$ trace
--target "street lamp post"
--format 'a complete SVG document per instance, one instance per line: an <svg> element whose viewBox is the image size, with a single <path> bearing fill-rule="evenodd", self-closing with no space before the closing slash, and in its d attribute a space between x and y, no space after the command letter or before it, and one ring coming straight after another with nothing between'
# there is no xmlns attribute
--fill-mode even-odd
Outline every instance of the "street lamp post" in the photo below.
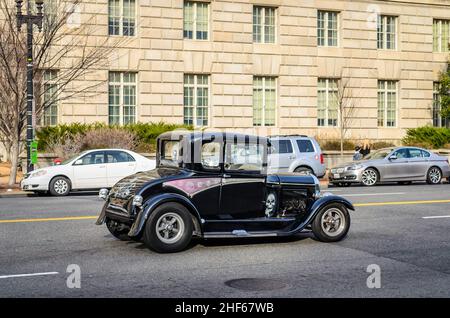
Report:
<svg viewBox="0 0 450 318"><path fill-rule="evenodd" d="M27 127L26 134L27 156L27 172L32 171L34 167L31 161L31 144L34 138L33 115L33 101L34 97L33 90L33 26L35 25L38 27L39 33L42 29L43 11L43 0L35 0L37 10L36 15L32 15L30 1L27 2L27 10L25 15L22 14L22 6L23 0L16 0L17 15L16 13L18 30L20 33L22 24L26 24L27 28Z"/></svg>

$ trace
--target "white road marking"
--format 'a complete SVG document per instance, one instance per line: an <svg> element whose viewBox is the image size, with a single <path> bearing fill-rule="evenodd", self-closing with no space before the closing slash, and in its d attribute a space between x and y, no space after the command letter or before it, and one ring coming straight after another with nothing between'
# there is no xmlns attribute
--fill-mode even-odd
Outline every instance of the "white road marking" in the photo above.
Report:
<svg viewBox="0 0 450 318"><path fill-rule="evenodd" d="M433 219L446 218L450 218L450 215L446 215L442 216L433 216L421 217L424 219Z"/></svg>
<svg viewBox="0 0 450 318"><path fill-rule="evenodd" d="M54 275L59 274L59 272L44 272L40 273L36 273L24 274L6 275L0 276L0 279L10 278L27 277L37 276Z"/></svg>
<svg viewBox="0 0 450 318"><path fill-rule="evenodd" d="M361 194L342 194L343 197L349 197L364 196L368 196L389 195L403 195L406 193L363 193Z"/></svg>

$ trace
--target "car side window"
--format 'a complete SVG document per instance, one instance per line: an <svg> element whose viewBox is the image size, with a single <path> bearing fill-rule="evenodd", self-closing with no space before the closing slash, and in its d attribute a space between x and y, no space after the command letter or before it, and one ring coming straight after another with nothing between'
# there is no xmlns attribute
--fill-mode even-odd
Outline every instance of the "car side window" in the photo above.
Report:
<svg viewBox="0 0 450 318"><path fill-rule="evenodd" d="M271 154L289 154L293 153L293 149L292 144L290 140L273 140L275 141L271 141L271 147L270 152L271 150Z"/></svg>
<svg viewBox="0 0 450 318"><path fill-rule="evenodd" d="M300 152L303 153L311 153L315 152L314 146L310 140L297 140L297 144Z"/></svg>
<svg viewBox="0 0 450 318"><path fill-rule="evenodd" d="M395 156L396 155L398 159L408 158L409 157L408 150L407 148L402 148L404 149L400 149L395 152Z"/></svg>
<svg viewBox="0 0 450 318"><path fill-rule="evenodd" d="M107 153L106 151L107 163L111 163L130 162L135 161L135 160L132 156L125 152L121 151L108 151Z"/></svg>
<svg viewBox="0 0 450 318"><path fill-rule="evenodd" d="M422 151L422 155L424 158L428 158L432 156L431 155L429 152L425 151L422 150L421 153Z"/></svg>
<svg viewBox="0 0 450 318"><path fill-rule="evenodd" d="M411 148L409 150L409 154L410 158L421 158L425 157L424 154L424 152L419 149L415 149Z"/></svg>
<svg viewBox="0 0 450 318"><path fill-rule="evenodd" d="M264 146L260 144L250 144L239 143L235 144L227 144L226 148L225 159L225 171L244 171L261 172L263 168Z"/></svg>
<svg viewBox="0 0 450 318"><path fill-rule="evenodd" d="M220 168L221 156L221 144L217 142L207 142L209 143L204 143L202 146L201 157L201 162L203 167L207 169L218 169Z"/></svg>
<svg viewBox="0 0 450 318"><path fill-rule="evenodd" d="M105 163L104 152L93 152L88 154L77 160L76 161L74 164L75 165L84 165L101 164Z"/></svg>

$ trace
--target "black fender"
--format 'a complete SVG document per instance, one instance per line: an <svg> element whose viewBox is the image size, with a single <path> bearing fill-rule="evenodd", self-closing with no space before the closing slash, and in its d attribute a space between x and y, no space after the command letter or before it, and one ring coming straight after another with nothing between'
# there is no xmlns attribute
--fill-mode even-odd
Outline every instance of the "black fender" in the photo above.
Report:
<svg viewBox="0 0 450 318"><path fill-rule="evenodd" d="M351 210L354 211L355 209L352 203L348 200L342 197L334 195L327 195L320 198L314 202L310 209L312 214L314 214L314 216L318 213L320 209L329 204L334 203L339 203L345 206L346 206L346 208Z"/></svg>
<svg viewBox="0 0 450 318"><path fill-rule="evenodd" d="M355 209L352 203L346 199L342 197L334 195L328 195L322 197L317 200L310 206L308 215L296 228L288 233L285 233L285 235L292 235L302 231L304 228L312 222L322 208L330 204L337 203L344 205L348 209L354 211Z"/></svg>
<svg viewBox="0 0 450 318"><path fill-rule="evenodd" d="M189 199L179 194L173 193L165 193L163 194L155 195L146 200L143 206L131 228L127 236L136 237L140 235L150 214L160 205L167 202L176 202L184 205L197 220L200 224L201 217L197 209Z"/></svg>

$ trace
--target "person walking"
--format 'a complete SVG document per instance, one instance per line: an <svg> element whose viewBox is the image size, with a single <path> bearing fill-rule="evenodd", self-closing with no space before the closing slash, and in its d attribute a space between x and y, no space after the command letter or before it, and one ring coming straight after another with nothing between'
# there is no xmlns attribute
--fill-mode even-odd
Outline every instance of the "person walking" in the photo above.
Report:
<svg viewBox="0 0 450 318"><path fill-rule="evenodd" d="M361 154L363 158L367 156L369 153L370 155L371 150L371 146L368 139L365 139L363 143L363 145L360 151Z"/></svg>
<svg viewBox="0 0 450 318"><path fill-rule="evenodd" d="M355 151L353 155L353 159L354 161L361 160L363 156L362 156L361 152L361 148L359 145L355 147Z"/></svg>

